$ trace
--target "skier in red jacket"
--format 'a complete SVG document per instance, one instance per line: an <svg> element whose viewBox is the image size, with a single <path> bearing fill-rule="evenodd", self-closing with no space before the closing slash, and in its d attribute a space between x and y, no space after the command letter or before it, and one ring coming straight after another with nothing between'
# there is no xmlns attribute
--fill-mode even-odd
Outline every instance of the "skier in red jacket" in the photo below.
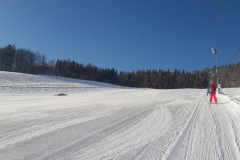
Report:
<svg viewBox="0 0 240 160"><path fill-rule="evenodd" d="M212 97L214 97L215 103L217 103L216 92L216 87L214 83L211 83L210 88L210 100L208 101L212 102Z"/></svg>

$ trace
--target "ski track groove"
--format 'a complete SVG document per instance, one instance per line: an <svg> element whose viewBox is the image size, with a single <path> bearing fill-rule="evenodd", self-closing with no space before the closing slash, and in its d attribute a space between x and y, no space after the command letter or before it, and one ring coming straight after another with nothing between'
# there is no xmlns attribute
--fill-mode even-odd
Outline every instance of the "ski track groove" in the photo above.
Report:
<svg viewBox="0 0 240 160"><path fill-rule="evenodd" d="M240 146L239 142L240 143L239 137L238 136L240 133L240 131L236 129L239 128L238 122L239 124L239 118L237 112L237 110L234 110L234 111L227 108L225 108L225 113L226 111L227 118L231 123L232 133L234 136L234 144L236 148L236 153L238 158L239 156ZM232 102L235 103L238 105L238 102L234 101Z"/></svg>
<svg viewBox="0 0 240 160"><path fill-rule="evenodd" d="M50 159L54 158L55 155L59 153L60 155L61 153L61 151L70 150L74 147L78 149L73 149L76 150L71 153L73 153L77 150L79 150L97 142L98 141L119 130L127 124L132 123L134 123L139 118L143 115L153 110L153 108L149 108L141 112L126 118L126 119L119 121L110 126L108 126L105 128L92 134L79 140L69 144L68 145L53 151L52 152L42 156L41 157L36 159L36 160L43 159ZM81 144L82 147L75 147L79 145L77 144ZM138 117L136 120L135 117ZM133 121L130 120L134 119L133 120ZM85 145L82 145L83 144Z"/></svg>
<svg viewBox="0 0 240 160"><path fill-rule="evenodd" d="M141 151L135 159L166 159L166 155L167 157L170 149L175 147L171 145L176 142L184 129L193 113L197 103L196 102L193 106L191 103L184 103L183 104L175 105L167 104L166 107L172 116L171 115L172 123L175 123L170 125L169 125L165 132L158 136L157 138ZM186 120L181 118L180 128L179 129L179 125L174 125L177 120L176 118L185 117L187 116ZM194 107L191 111L186 108L190 108L185 105L189 106L187 105L189 104ZM180 113L184 113L184 117L182 114ZM176 138L172 138L170 137L175 137L176 135ZM183 110L187 109L186 111ZM123 159L124 160L127 158Z"/></svg>
<svg viewBox="0 0 240 160"><path fill-rule="evenodd" d="M214 129L217 134L217 140L218 146L221 146L222 142L221 143L221 138L219 137L220 131L219 124L217 124L218 122L216 118L216 115L213 113L215 113L210 103L209 106L209 107L211 111L212 116L213 114ZM222 147L220 149L221 156L218 152L216 152L219 159L220 159L222 156L224 160L224 153Z"/></svg>
<svg viewBox="0 0 240 160"><path fill-rule="evenodd" d="M230 108L225 108L227 107L222 104L224 103L220 103L216 105L209 105L210 110L213 116L214 125L214 129L217 134L217 138L218 146L215 147L218 147L220 149L220 153L216 152L219 159L237 159L239 158L238 155L234 154L234 145L237 151L238 150L237 148L236 139L237 137L235 133L236 132L232 118L233 116L228 113L229 110L230 112ZM225 130L223 130L227 128L229 129ZM231 142L235 144L232 145ZM230 138L233 137L234 135L234 138ZM228 135L230 134L231 136ZM217 111L216 109L217 107Z"/></svg>
<svg viewBox="0 0 240 160"><path fill-rule="evenodd" d="M199 109L199 104L203 98L204 97L200 98L196 105L196 106L191 116L188 121L184 130L181 135L177 141L175 145L169 154L166 159L169 160L180 160L185 158L188 144L189 140L190 133L187 133L191 131L189 130L192 126L196 117L197 113ZM186 139L188 140L185 140Z"/></svg>
<svg viewBox="0 0 240 160"><path fill-rule="evenodd" d="M137 158L138 155L151 143L149 142L141 148L136 154L135 156L130 159L133 160L136 158Z"/></svg>
<svg viewBox="0 0 240 160"><path fill-rule="evenodd" d="M115 143L119 144L118 146L115 146L111 148L108 147L108 151L105 152L107 152L110 150L119 150L119 154L115 155L115 154L111 155L111 154L107 156L103 154L101 158L100 159L113 159L117 158L122 159L117 157L121 156L125 155L124 160L126 159L131 160L134 156L134 159L140 159L137 157L141 157L141 153L147 148L150 143L151 140L147 142L142 141L143 135L146 139L147 135L145 134L151 134L156 132L156 130L159 130L159 124L161 125L160 127L162 128L162 124L167 124L162 122L168 121L168 117L169 113L167 113L165 108L159 107L160 103L161 102L157 102L155 105L154 110L146 117L137 123L136 124L123 127L124 131L121 131L121 134L117 133L118 134L114 133L108 136L112 137L110 139L114 140L115 139ZM103 143L101 146L94 146L96 149L96 147L99 149L95 150L96 154L90 156L82 155L81 159L99 159L97 158L102 154L97 154L98 150L102 150L100 151L102 152L107 149L103 147ZM136 146L134 148L133 144L138 146L140 144L144 144L140 147L135 155L131 154L129 156L128 151L132 152L132 150L135 150ZM125 141L127 140L133 143L129 144L129 142L125 142L125 144L120 144L116 141L118 141L118 139ZM161 133L166 131L168 127L167 126L163 127L166 129L162 130L161 129ZM108 143L107 145L113 143L110 141L105 139ZM147 129L146 126L151 126L151 128ZM158 121L161 120L161 122Z"/></svg>
<svg viewBox="0 0 240 160"><path fill-rule="evenodd" d="M36 137L46 134L71 126L88 121L92 120L93 119L99 118L103 116L102 114L98 114L98 115L92 117L88 117L89 113L93 114L93 113L97 112L97 111L93 109L86 110L88 111L80 114L85 114L85 117L81 116L78 119L79 115L74 115L74 117L64 117L56 120L56 119L41 123L42 124L33 125L29 127L23 127L17 130L10 131L6 133L0 134L0 143L1 141L0 149L1 149L10 145L11 145L35 138ZM97 109L100 111L101 113L101 109ZM109 106L108 109L110 108Z"/></svg>

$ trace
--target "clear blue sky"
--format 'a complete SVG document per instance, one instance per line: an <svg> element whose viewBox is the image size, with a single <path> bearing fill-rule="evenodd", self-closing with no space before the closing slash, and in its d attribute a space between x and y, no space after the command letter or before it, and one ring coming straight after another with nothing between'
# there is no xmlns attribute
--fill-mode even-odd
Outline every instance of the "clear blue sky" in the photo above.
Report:
<svg viewBox="0 0 240 160"><path fill-rule="evenodd" d="M153 69L173 70L175 69L190 71L199 70L215 66L215 55L211 64L212 53L211 48L213 46L220 0L186 0L182 1L178 0L0 0L0 48L11 44L15 44L17 48L23 48L46 55L48 60L56 59L65 59L69 58L85 65L90 64L103 68L114 68L120 71L131 71ZM215 47L218 53L218 65L225 65L237 51L240 47L240 1L232 0L222 0L221 10L216 38ZM240 52L231 62L236 63L240 61Z"/></svg>

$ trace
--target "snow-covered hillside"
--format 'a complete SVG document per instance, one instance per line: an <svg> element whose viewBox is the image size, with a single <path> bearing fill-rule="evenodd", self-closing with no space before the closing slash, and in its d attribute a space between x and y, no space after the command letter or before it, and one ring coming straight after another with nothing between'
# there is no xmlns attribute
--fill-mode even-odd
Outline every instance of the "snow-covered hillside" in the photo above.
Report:
<svg viewBox="0 0 240 160"><path fill-rule="evenodd" d="M0 159L7 160L19 159L24 160L53 159L61 160L62 159L92 160L105 159L127 160L176 159L187 159L191 160L204 159L216 160L221 159L240 159L240 88L227 89L223 89L223 94L217 94L219 104L208 104L209 96L206 96L206 89L190 89L164 90L127 88L103 83L40 75L33 75L17 73L4 72L0 72ZM68 96L53 96L58 93L64 93Z"/></svg>
<svg viewBox="0 0 240 160"><path fill-rule="evenodd" d="M79 80L67 78L51 76L43 75L33 75L20 73L6 72L1 72L0 70L0 86L1 84L0 92L9 93L24 93L22 94L30 93L34 94L45 93L57 93L61 92L72 93L76 93L83 92L91 90L96 91L103 90L103 88L107 88L111 89L118 88L122 88L122 87L105 83L95 82L93 81Z"/></svg>

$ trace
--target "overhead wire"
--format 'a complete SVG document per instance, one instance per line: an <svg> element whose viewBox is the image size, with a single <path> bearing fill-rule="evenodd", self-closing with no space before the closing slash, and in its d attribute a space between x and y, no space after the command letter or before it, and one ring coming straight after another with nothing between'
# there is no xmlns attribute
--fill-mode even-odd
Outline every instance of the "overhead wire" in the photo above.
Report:
<svg viewBox="0 0 240 160"><path fill-rule="evenodd" d="M220 2L218 14L217 23L216 27L214 40L213 47L214 49L216 39L217 31L219 18L220 13L221 5L222 0L220 0Z"/></svg>
<svg viewBox="0 0 240 160"><path fill-rule="evenodd" d="M209 72L211 77L214 75L211 73L212 62L213 54L215 53L217 57L217 53L215 49L214 49L216 38L218 25L220 13L221 5L222 0L220 0L220 3L219 8L217 21L215 33L213 46L212 49L212 53L213 51L211 59L210 67L209 71L211 72ZM217 60L216 62L216 68L217 66ZM216 69L216 74L217 72L217 67ZM218 81L217 79L217 83L218 85Z"/></svg>
<svg viewBox="0 0 240 160"><path fill-rule="evenodd" d="M222 0L220 0L220 3L219 8L217 21L215 33L214 39L213 48L211 49L214 49L216 38L218 25L220 12L221 6L221 4ZM212 62L213 54L215 53L212 53L211 61L210 66L210 70L212 66Z"/></svg>
<svg viewBox="0 0 240 160"><path fill-rule="evenodd" d="M237 55L240 50L240 48L234 55L226 64L227 66L229 62Z"/></svg>
<svg viewBox="0 0 240 160"><path fill-rule="evenodd" d="M215 49L214 49L216 38L218 25L220 12L221 6L221 4L222 0L220 0L220 2L218 14L217 23L215 32L214 41L213 45L212 50L213 51L211 61L210 68L211 69L213 55L214 53L217 54ZM234 55L227 63L226 65L237 55L240 50L240 48ZM211 74L211 70L210 69L210 74Z"/></svg>

